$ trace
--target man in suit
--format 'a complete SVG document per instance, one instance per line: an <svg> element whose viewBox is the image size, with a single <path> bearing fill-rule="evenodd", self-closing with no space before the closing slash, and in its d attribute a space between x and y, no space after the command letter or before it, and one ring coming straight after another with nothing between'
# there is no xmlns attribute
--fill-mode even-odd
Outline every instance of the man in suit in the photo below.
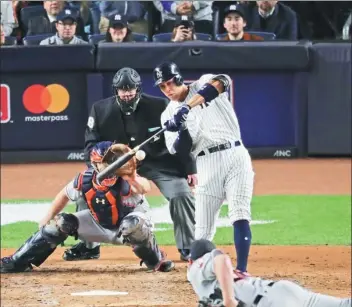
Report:
<svg viewBox="0 0 352 307"><path fill-rule="evenodd" d="M91 148L100 141L112 141L125 144L132 148L141 143L161 129L160 124L160 118L167 105L166 99L150 96L142 93L140 75L132 68L122 68L115 75L113 79L113 96L98 102L93 105L87 124L85 135L85 158L88 165ZM137 168L138 174L154 182L161 192L169 202L170 214L174 224L174 234L177 247L182 261L189 261L190 246L194 239L195 223L195 200L190 187L197 184L195 160L189 155L184 156L168 154L163 133L152 142L143 148L147 155ZM82 242L64 252L64 260L78 260L99 258L100 252L98 243L86 244ZM81 202L77 204L79 210L83 210L87 205Z"/></svg>
<svg viewBox="0 0 352 307"><path fill-rule="evenodd" d="M65 1L51 1L43 1L43 6L45 10L45 15L35 17L29 20L28 27L27 35L33 35L51 33L56 34L56 19L58 15L64 8ZM84 24L81 17L77 15L77 29L76 34L85 40L86 39L86 35L84 31ZM79 14L79 12L76 13Z"/></svg>
<svg viewBox="0 0 352 307"><path fill-rule="evenodd" d="M256 1L258 6L252 6L248 5L246 14L247 18L247 30L253 31L257 31L270 32L275 33L276 39L283 40L297 40L297 18L296 14L292 9L278 1Z"/></svg>
<svg viewBox="0 0 352 307"><path fill-rule="evenodd" d="M223 24L227 32L226 36L221 39L224 41L260 41L264 39L256 35L251 34L244 32L244 28L246 25L246 20L244 8L241 4L233 4L224 9L225 14Z"/></svg>

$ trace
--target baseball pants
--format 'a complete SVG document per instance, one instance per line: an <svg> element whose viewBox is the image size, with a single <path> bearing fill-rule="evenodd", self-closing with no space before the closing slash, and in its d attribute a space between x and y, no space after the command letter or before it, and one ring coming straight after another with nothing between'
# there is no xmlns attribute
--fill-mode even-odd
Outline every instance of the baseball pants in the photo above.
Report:
<svg viewBox="0 0 352 307"><path fill-rule="evenodd" d="M267 289L267 293L258 303L257 307L351 307L351 298L346 299L338 298L330 296L314 293L302 287L297 284L290 281L277 281L273 286Z"/></svg>
<svg viewBox="0 0 352 307"><path fill-rule="evenodd" d="M195 201L194 196L185 178L179 177L159 171L153 170L148 170L139 173L149 180L153 181L163 195L169 202L169 208L171 217L174 224L174 233L177 249L190 249L190 245L194 241L195 223Z"/></svg>
<svg viewBox="0 0 352 307"><path fill-rule="evenodd" d="M227 200L229 209L228 214L231 224L238 220L251 220L251 204L254 182L254 172L252 166L251 158L246 148L241 145L237 147L213 153L208 153L202 156L197 157L198 185L196 188L196 204L195 217L196 221L195 234L195 239L206 239L212 241L216 231L215 223L218 218L221 206L226 198Z"/></svg>

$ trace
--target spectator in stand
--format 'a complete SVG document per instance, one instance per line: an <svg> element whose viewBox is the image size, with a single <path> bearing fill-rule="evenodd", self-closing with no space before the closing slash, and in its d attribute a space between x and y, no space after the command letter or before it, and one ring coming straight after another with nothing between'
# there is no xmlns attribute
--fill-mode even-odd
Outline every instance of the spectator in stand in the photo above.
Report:
<svg viewBox="0 0 352 307"><path fill-rule="evenodd" d="M248 6L248 12L246 13L247 19L247 30L253 31L257 31L270 32L275 33L276 39L283 40L297 40L297 18L296 14L292 9L278 1L256 1L257 6Z"/></svg>
<svg viewBox="0 0 352 307"><path fill-rule="evenodd" d="M227 41L260 41L264 39L262 37L244 32L244 28L246 25L245 11L243 6L240 4L236 5L234 4L227 7L224 11L225 15L223 25L226 30L227 35L220 40Z"/></svg>
<svg viewBox="0 0 352 307"><path fill-rule="evenodd" d="M3 26L3 30L5 34L5 36L10 36L13 32L13 31L18 25L16 22L15 18L15 14L13 8L12 1L1 1L0 14L1 12L1 23Z"/></svg>
<svg viewBox="0 0 352 307"><path fill-rule="evenodd" d="M75 35L77 26L77 18L70 9L63 9L57 16L56 21L56 25L57 33L53 36L43 40L40 43L40 45L57 45L78 44L87 44L87 42L79 38Z"/></svg>
<svg viewBox="0 0 352 307"><path fill-rule="evenodd" d="M112 15L109 19L109 23L106 34L105 39L99 43L105 43L109 42L118 43L127 42L131 42L133 41L132 32L127 21L128 17L123 15L118 14Z"/></svg>
<svg viewBox="0 0 352 307"><path fill-rule="evenodd" d="M137 33L148 34L148 22L146 18L147 14L147 9L146 4L141 1L100 1L99 7L101 12L101 19L99 25L100 33L105 34L109 28L110 20L110 16L118 14L126 16L129 26L130 30Z"/></svg>
<svg viewBox="0 0 352 307"><path fill-rule="evenodd" d="M43 2L43 6L46 12L45 15L35 17L29 20L28 29L27 35L32 35L50 33L56 34L56 18L59 13L64 9L65 1L56 1L48 0ZM82 37L84 40L86 37L84 30L84 24L81 17L77 16L77 35Z"/></svg>
<svg viewBox="0 0 352 307"><path fill-rule="evenodd" d="M188 16L186 15L182 15L184 16L177 16L177 18L175 22L171 40L173 42L178 42L195 40L197 39L195 33L193 20Z"/></svg>
<svg viewBox="0 0 352 307"><path fill-rule="evenodd" d="M157 10L161 12L162 20L161 32L172 32L174 28L174 24L177 16L185 15L190 16L194 20L195 28L195 32L211 34L213 33L213 18L212 1L153 1L155 6Z"/></svg>
<svg viewBox="0 0 352 307"><path fill-rule="evenodd" d="M0 45L5 45L6 43L5 33L3 29L3 25L1 23L0 25Z"/></svg>

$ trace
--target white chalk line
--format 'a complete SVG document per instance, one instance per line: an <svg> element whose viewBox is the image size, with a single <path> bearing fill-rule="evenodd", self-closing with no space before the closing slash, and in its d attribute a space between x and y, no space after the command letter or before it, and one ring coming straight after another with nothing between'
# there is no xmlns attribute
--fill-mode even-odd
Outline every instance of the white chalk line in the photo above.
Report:
<svg viewBox="0 0 352 307"><path fill-rule="evenodd" d="M43 218L51 204L49 203L28 203L18 204L12 203L10 204L2 203L0 207L1 209L1 226L18 222L26 222L24 221L39 222ZM170 214L168 204L160 207L155 208L151 208L149 214L154 224L173 224ZM229 218L225 217L220 217L216 222L216 227L230 227L231 225ZM275 220L253 220L250 225L270 224L276 222ZM172 228L170 225L170 228L164 227L159 228L157 227L153 230L158 231L162 231L171 230Z"/></svg>

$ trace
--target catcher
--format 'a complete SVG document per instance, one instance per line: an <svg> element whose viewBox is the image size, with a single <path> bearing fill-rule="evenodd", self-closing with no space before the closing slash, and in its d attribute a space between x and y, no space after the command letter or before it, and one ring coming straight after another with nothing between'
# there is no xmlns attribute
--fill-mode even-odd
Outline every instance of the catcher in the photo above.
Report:
<svg viewBox="0 0 352 307"><path fill-rule="evenodd" d="M274 281L251 277L238 278L238 276L234 274L234 270L229 256L218 250L212 242L203 239L194 241L191 246L191 258L187 273L187 277L200 300L198 307L305 307L351 307L351 298L345 299L337 298L312 292L302 287L297 284L287 280Z"/></svg>
<svg viewBox="0 0 352 307"><path fill-rule="evenodd" d="M79 174L58 193L46 215L39 224L40 229L27 240L12 256L1 258L1 272L4 273L29 271L33 269L32 265L39 267L54 251L58 245L65 241L70 236L92 242L104 242L118 245L123 244L132 246L134 253L149 270L168 272L174 268L174 262L165 259L165 255L159 248L152 230L152 224L145 214L145 208L136 204L133 198L142 199L144 193L148 192L150 188L148 180L136 174L136 161L134 157L122 167L114 175L97 183L96 175L119 157L130 150L126 145L104 141L96 144L92 150L90 155L92 167ZM88 205L89 209L72 214L60 213L70 200L75 201L80 197L84 197Z"/></svg>

